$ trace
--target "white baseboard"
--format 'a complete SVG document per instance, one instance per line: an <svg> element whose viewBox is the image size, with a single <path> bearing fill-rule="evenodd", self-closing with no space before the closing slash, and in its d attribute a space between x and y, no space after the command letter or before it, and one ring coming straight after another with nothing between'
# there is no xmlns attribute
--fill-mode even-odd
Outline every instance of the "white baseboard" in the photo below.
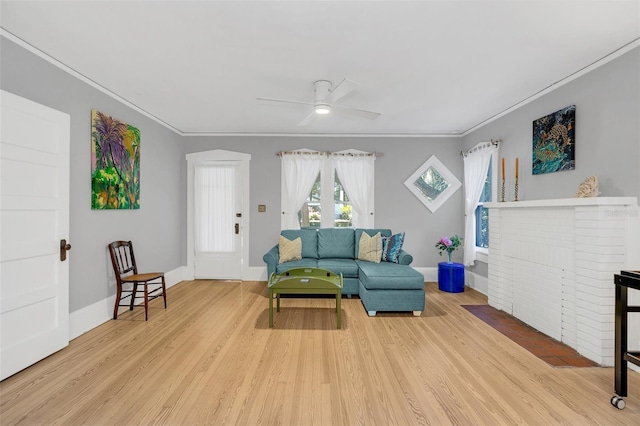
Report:
<svg viewBox="0 0 640 426"><path fill-rule="evenodd" d="M486 295L488 294L488 278L468 271L465 271L465 285L478 291ZM267 281L267 269L265 265L264 267L249 267L246 272L246 274L242 279L246 281ZM417 271L424 275L425 282L438 282L438 267L412 267Z"/></svg>
<svg viewBox="0 0 640 426"><path fill-rule="evenodd" d="M472 288L486 295L488 294L488 278L465 270L465 286ZM425 278L425 282L438 282L438 267L414 267L414 269L423 274Z"/></svg>
<svg viewBox="0 0 640 426"><path fill-rule="evenodd" d="M79 336L111 319L113 315L113 310L115 302L115 294L77 311L70 313L69 322L69 334L70 340L74 339ZM186 271L186 267L183 266L165 273L165 282L167 289L185 279Z"/></svg>
<svg viewBox="0 0 640 426"><path fill-rule="evenodd" d="M465 269L465 285L476 290L477 291L485 295L488 295L488 278L469 271Z"/></svg>
<svg viewBox="0 0 640 426"><path fill-rule="evenodd" d="M264 267L249 267L245 277L243 277L243 280L248 281L267 281L267 270L266 266ZM423 274L425 278L425 282L437 282L438 278L438 271L437 267L412 267L417 271Z"/></svg>
<svg viewBox="0 0 640 426"><path fill-rule="evenodd" d="M415 267L415 266L412 268L421 273L424 277L425 282L437 282L438 280L438 268L436 267Z"/></svg>
<svg viewBox="0 0 640 426"><path fill-rule="evenodd" d="M248 267L246 274L243 278L244 281L267 281L267 269L265 265L260 267Z"/></svg>

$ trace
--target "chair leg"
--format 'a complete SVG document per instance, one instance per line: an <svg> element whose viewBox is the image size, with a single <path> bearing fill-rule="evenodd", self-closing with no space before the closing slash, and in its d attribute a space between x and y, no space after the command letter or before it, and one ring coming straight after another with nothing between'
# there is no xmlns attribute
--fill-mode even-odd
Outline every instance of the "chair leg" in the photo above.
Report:
<svg viewBox="0 0 640 426"><path fill-rule="evenodd" d="M118 309L121 296L122 290L121 284L118 284L117 287L117 291L115 303L113 318L115 320L117 319Z"/></svg>
<svg viewBox="0 0 640 426"><path fill-rule="evenodd" d="M162 286L163 292L164 306L165 310L167 307L166 290L165 283L165 279L163 275L162 277Z"/></svg>
<svg viewBox="0 0 640 426"><path fill-rule="evenodd" d="M136 298L136 294L137 290L138 282L134 282L133 284L133 288L131 297L130 306L130 310L133 310L134 306L134 303Z"/></svg>
<svg viewBox="0 0 640 426"><path fill-rule="evenodd" d="M144 282L144 297L145 317L145 321L149 320L148 319L148 283L146 282Z"/></svg>

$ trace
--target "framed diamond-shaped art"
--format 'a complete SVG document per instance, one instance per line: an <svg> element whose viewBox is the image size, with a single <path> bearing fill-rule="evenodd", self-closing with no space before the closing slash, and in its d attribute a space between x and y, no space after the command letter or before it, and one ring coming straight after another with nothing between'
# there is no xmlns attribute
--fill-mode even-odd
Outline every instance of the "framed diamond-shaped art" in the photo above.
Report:
<svg viewBox="0 0 640 426"><path fill-rule="evenodd" d="M412 174L404 183L407 188L433 213L452 196L461 186L461 182L433 155Z"/></svg>

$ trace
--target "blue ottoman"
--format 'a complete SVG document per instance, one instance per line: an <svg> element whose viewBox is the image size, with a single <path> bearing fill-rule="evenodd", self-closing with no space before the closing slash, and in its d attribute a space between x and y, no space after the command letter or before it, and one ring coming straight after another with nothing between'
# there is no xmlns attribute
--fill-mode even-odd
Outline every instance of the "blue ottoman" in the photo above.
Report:
<svg viewBox="0 0 640 426"><path fill-rule="evenodd" d="M357 261L360 269L359 282L359 294L362 302L369 316L375 316L378 311L412 311L415 316L419 316L424 309L425 305L424 276L408 265L400 265L393 263L382 262L377 264L363 261Z"/></svg>

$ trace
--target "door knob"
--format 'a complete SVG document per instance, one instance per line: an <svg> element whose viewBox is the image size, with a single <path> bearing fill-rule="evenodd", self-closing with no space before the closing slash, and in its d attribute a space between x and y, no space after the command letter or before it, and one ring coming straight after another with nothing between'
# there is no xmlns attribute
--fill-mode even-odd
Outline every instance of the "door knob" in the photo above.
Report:
<svg viewBox="0 0 640 426"><path fill-rule="evenodd" d="M71 249L71 245L67 243L68 242L64 239L61 239L60 242L60 259L61 261L65 261L66 259L66 252Z"/></svg>
<svg viewBox="0 0 640 426"><path fill-rule="evenodd" d="M235 234L239 234L239 225L237 222L235 225Z"/></svg>

